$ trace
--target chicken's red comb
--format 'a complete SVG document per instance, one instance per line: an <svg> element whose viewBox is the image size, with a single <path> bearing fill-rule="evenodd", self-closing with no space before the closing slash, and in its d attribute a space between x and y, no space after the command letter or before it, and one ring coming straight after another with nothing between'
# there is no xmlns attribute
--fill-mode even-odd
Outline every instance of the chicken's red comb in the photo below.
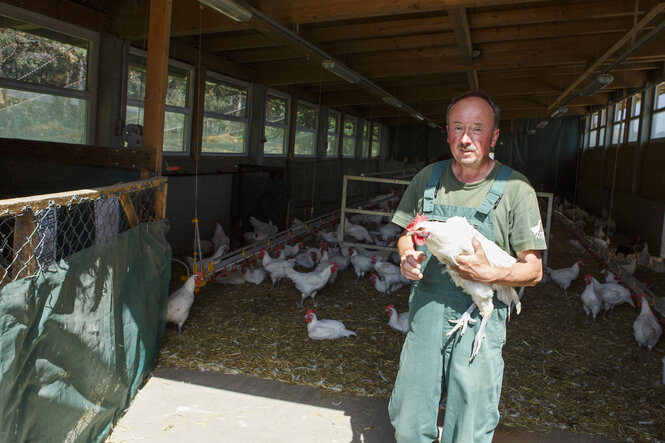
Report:
<svg viewBox="0 0 665 443"><path fill-rule="evenodd" d="M417 225L428 220L427 216L423 214L418 214L406 227L407 231L413 231L416 225Z"/></svg>
<svg viewBox="0 0 665 443"><path fill-rule="evenodd" d="M585 279L587 279L592 278L592 274L590 273L589 273L585 275Z"/></svg>
<svg viewBox="0 0 665 443"><path fill-rule="evenodd" d="M195 274L199 276L201 278L205 277L204 276L202 272L201 271L197 271Z"/></svg>
<svg viewBox="0 0 665 443"><path fill-rule="evenodd" d="M312 308L313 309L309 309L306 313L306 315L308 315L316 312L316 310Z"/></svg>
<svg viewBox="0 0 665 443"><path fill-rule="evenodd" d="M390 304L388 305L387 305L385 309L388 311L389 310L395 307L394 304Z"/></svg>

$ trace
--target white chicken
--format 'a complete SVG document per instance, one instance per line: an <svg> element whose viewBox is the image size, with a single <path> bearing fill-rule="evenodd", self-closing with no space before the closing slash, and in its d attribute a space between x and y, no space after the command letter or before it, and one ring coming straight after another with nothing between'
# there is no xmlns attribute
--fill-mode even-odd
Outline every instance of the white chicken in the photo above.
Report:
<svg viewBox="0 0 665 443"><path fill-rule="evenodd" d="M271 290L275 287L275 283L277 283L277 289L281 280L286 277L286 269L292 269L295 265L295 259L284 260L274 259L269 255L265 249L261 249L259 255L262 262L263 269L270 275L272 283Z"/></svg>
<svg viewBox="0 0 665 443"><path fill-rule="evenodd" d="M586 312L586 323L589 323L589 316L592 316L591 326L594 326L596 317L602 308L603 302L601 297L595 292L591 274L587 274L585 277L586 288L581 295L581 300L583 304L584 311Z"/></svg>
<svg viewBox="0 0 665 443"><path fill-rule="evenodd" d="M620 304L627 303L634 307L634 303L632 299L630 290L623 286L617 283L601 283L599 282L589 274L584 278L590 280L594 290L602 300L604 311L603 317L609 310L611 315L612 314L614 307Z"/></svg>
<svg viewBox="0 0 665 443"><path fill-rule="evenodd" d="M309 248L301 252L297 255L295 257L296 264L302 267L307 268L313 268L319 261L321 256L320 251L314 248Z"/></svg>
<svg viewBox="0 0 665 443"><path fill-rule="evenodd" d="M577 278L579 274L579 271L584 264L584 260L580 259L568 268L557 269L553 269L546 266L546 271L553 282L559 285L565 296L567 296L567 290L570 286L571 282Z"/></svg>
<svg viewBox="0 0 665 443"><path fill-rule="evenodd" d="M619 283L619 279L618 278L614 273L607 270L607 269L603 269L600 271L604 278L606 283Z"/></svg>
<svg viewBox="0 0 665 443"><path fill-rule="evenodd" d="M645 295L641 293L638 296L638 305L641 309L640 313L633 324L634 335L640 349L643 347L647 347L647 355L649 356L651 350L657 343L662 333L662 327L656 317L652 312Z"/></svg>
<svg viewBox="0 0 665 443"><path fill-rule="evenodd" d="M338 236L337 232L333 231L327 231L321 230L317 232L316 239L319 240L324 240L330 244L331 245L337 245L338 243Z"/></svg>
<svg viewBox="0 0 665 443"><path fill-rule="evenodd" d="M214 250L218 250L222 245L227 245L227 251L230 246L230 239L225 233L222 227L219 223L215 223L215 231L213 236L211 240L212 241Z"/></svg>
<svg viewBox="0 0 665 443"><path fill-rule="evenodd" d="M398 314L393 304L388 304L385 309L389 317L389 326L403 333L407 333L409 328L409 311Z"/></svg>
<svg viewBox="0 0 665 443"><path fill-rule="evenodd" d="M630 275L633 275L637 267L637 258L635 257L627 264L620 265L620 268Z"/></svg>
<svg viewBox="0 0 665 443"><path fill-rule="evenodd" d="M367 243L373 243L372 239L367 229L359 224L355 224L351 223L348 219L345 219L344 226L344 233L351 237L353 239L357 241L364 241Z"/></svg>
<svg viewBox="0 0 665 443"><path fill-rule="evenodd" d="M648 244L645 242L643 247L641 251L638 253L639 263L641 266L648 267L649 264L651 260L651 257L648 251Z"/></svg>
<svg viewBox="0 0 665 443"><path fill-rule="evenodd" d="M665 263L662 258L658 257L652 257L648 266L648 268L654 272L659 273L665 273Z"/></svg>
<svg viewBox="0 0 665 443"><path fill-rule="evenodd" d="M215 250L214 254L206 258L200 259L195 262L194 258L189 256L185 258L191 271L199 271L204 269L208 269L210 262L214 262L218 260L227 252L229 248L229 244L222 244ZM196 264L196 270L194 268Z"/></svg>
<svg viewBox="0 0 665 443"><path fill-rule="evenodd" d="M297 255L304 247L304 243L301 241L292 245L285 244L275 249L280 259L288 259L293 257Z"/></svg>
<svg viewBox="0 0 665 443"><path fill-rule="evenodd" d="M257 285L261 284L265 279L266 275L266 271L262 268L251 268L243 267L241 274L245 282L250 283Z"/></svg>
<svg viewBox="0 0 665 443"><path fill-rule="evenodd" d="M197 285L203 278L202 273L198 272L189 277L185 282L182 287L171 293L168 299L166 319L167 322L175 323L178 327L179 336L182 332L182 326L188 317L191 306L194 300L194 291Z"/></svg>
<svg viewBox="0 0 665 443"><path fill-rule="evenodd" d="M318 320L314 309L309 309L306 314L305 317L307 324L307 328L309 337L316 340L327 339L333 339L352 336L358 336L355 332L348 330L342 322L338 320L334 320L324 319Z"/></svg>
<svg viewBox="0 0 665 443"><path fill-rule="evenodd" d="M443 222L430 222L425 215L417 215L407 227L407 235L411 237L416 245L426 245L429 251L444 265L457 264L456 257L463 253L474 253L472 241L474 237L479 241L490 264L494 266L507 268L515 264L517 260L493 242L489 240L472 226L464 217L452 217ZM476 320L471 318L471 314L477 305L482 319L474 340L474 345L470 361L475 357L479 350L485 333L485 328L494 308L493 301L494 290L496 290L498 299L510 306L514 301L518 315L521 310L521 303L514 288L495 284L489 285L485 283L467 280L460 277L458 273L447 266L447 271L453 282L472 298L473 302L467 310L458 321L449 320L456 325L447 335L453 334L456 330L461 329L460 334L464 334L469 320L474 324Z"/></svg>
<svg viewBox="0 0 665 443"><path fill-rule="evenodd" d="M372 259L364 255L360 255L354 248L349 248L351 255L350 260L353 267L354 271L357 276L356 282L366 274L371 269L372 265Z"/></svg>
<svg viewBox="0 0 665 443"><path fill-rule="evenodd" d="M278 231L278 227L272 224L272 221L268 221L268 223L262 222L254 217L250 215L250 223L254 229L254 231L262 234L268 237L274 236Z"/></svg>
<svg viewBox="0 0 665 443"><path fill-rule="evenodd" d="M243 277L241 272L236 271L232 270L228 273L226 270L222 270L221 272L215 275L213 281L220 284L231 285L241 285L247 283Z"/></svg>
<svg viewBox="0 0 665 443"><path fill-rule="evenodd" d="M304 300L308 297L312 297L313 305L317 307L317 303L315 299L317 292L327 284L332 274L336 272L337 268L337 264L333 263L327 267L320 271L315 271L307 273L301 273L289 268L285 268L286 277L290 279L301 293L301 300L298 306L302 308Z"/></svg>
<svg viewBox="0 0 665 443"><path fill-rule="evenodd" d="M398 275L389 274L389 278L385 279L380 278L377 273L372 273L370 276L370 280L375 289L383 295L389 295L407 285L411 282L400 274Z"/></svg>

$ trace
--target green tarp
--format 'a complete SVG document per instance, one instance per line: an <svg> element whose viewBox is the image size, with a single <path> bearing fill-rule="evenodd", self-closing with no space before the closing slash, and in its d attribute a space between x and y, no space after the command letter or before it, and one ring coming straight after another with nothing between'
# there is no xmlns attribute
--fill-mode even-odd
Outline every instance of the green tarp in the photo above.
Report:
<svg viewBox="0 0 665 443"><path fill-rule="evenodd" d="M154 367L163 335L170 277L171 250L165 236L169 224L164 220L139 225L104 242L91 246L52 266L35 277L18 280L0 288L0 442L26 442L103 441L114 423L129 403L146 374Z"/></svg>

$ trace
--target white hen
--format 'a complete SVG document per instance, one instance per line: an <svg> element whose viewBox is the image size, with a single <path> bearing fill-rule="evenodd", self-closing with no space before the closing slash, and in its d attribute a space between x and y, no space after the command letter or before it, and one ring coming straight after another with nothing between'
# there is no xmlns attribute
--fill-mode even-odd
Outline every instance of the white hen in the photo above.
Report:
<svg viewBox="0 0 665 443"><path fill-rule="evenodd" d="M441 263L446 265L457 264L456 257L463 253L473 254L474 250L471 239L477 238L481 245L490 264L494 266L507 268L513 266L517 260L479 232L463 217L451 217L444 222L428 221L426 216L418 215L407 227L407 235L412 237L415 244L420 245L425 244L429 250ZM461 335L465 332L468 322L476 323L470 316L477 305L482 320L474 341L474 347L470 360L474 358L480 348L484 335L485 327L494 308L493 301L494 290L496 290L498 299L510 306L514 301L518 315L521 309L521 303L514 288L495 284L491 285L481 282L466 280L447 266L447 271L453 282L472 298L473 302L467 310L457 322L451 320L456 326L447 334L450 335L460 328Z"/></svg>
<svg viewBox="0 0 665 443"><path fill-rule="evenodd" d="M188 317L191 306L194 300L194 290L203 277L202 273L198 272L188 278L182 287L171 293L168 299L166 321L168 322L175 323L178 327L179 334L181 335L182 326Z"/></svg>
<svg viewBox="0 0 665 443"><path fill-rule="evenodd" d="M306 314L305 317L307 324L307 328L309 337L316 340L327 339L334 339L343 337L356 336L356 333L347 329L341 321L325 319L318 320L314 309L309 309Z"/></svg>
<svg viewBox="0 0 665 443"><path fill-rule="evenodd" d="M639 347L647 347L647 352L650 353L651 349L656 345L662 333L662 327L651 310L647 299L644 294L640 293L638 296L638 304L641 308L641 312L633 324L634 335Z"/></svg>
<svg viewBox="0 0 665 443"><path fill-rule="evenodd" d="M386 305L386 311L389 316L389 326L403 333L407 333L409 328L409 311L398 314L393 304Z"/></svg>

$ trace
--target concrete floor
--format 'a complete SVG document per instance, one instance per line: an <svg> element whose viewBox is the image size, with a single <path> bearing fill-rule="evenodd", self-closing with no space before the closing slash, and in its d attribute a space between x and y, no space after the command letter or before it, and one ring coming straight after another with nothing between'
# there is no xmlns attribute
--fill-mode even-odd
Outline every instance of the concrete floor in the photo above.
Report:
<svg viewBox="0 0 665 443"><path fill-rule="evenodd" d="M220 442L225 443L248 442L321 443L326 442L363 443L394 443L393 430L387 415L387 400L339 395L309 387L243 376L169 368L161 368L154 371L107 439L107 443L142 441L151 442ZM542 442L547 443L605 442L610 441L582 437L566 433L539 434L498 427L493 442L502 443Z"/></svg>

